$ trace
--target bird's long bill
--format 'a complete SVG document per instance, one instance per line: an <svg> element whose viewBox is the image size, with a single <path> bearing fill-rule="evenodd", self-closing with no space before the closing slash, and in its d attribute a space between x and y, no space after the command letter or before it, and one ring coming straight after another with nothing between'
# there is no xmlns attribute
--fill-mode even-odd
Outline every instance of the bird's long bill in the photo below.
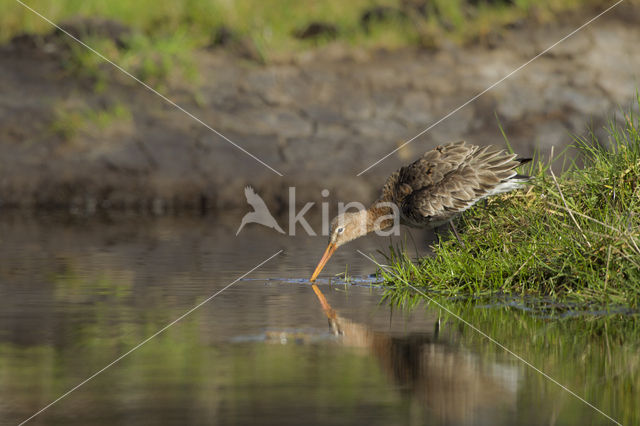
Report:
<svg viewBox="0 0 640 426"><path fill-rule="evenodd" d="M313 274L310 280L312 282L314 282L319 274L322 270L329 259L338 247L334 244L330 243L324 253Z"/></svg>

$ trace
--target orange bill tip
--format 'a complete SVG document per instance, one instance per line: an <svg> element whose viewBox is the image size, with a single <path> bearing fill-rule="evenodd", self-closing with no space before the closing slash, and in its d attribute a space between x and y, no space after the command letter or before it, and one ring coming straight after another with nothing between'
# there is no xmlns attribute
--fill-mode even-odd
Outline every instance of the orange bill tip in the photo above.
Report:
<svg viewBox="0 0 640 426"><path fill-rule="evenodd" d="M329 259L338 247L334 244L330 243L324 253L313 274L310 280L312 282L314 282L322 270Z"/></svg>

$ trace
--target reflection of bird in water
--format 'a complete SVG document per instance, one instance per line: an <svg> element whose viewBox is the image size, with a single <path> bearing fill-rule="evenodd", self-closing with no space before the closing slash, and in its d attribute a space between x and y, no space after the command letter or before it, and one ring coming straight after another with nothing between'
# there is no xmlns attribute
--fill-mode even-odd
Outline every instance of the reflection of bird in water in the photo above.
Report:
<svg viewBox="0 0 640 426"><path fill-rule="evenodd" d="M489 146L483 148L460 141L443 146L438 146L407 166L401 168L389 177L383 187L381 196L366 210L343 213L332 220L331 227L330 242L311 279L315 279L333 253L339 246L373 231L384 231L396 225L394 209L399 214L401 223L413 227L434 227L449 222L457 235L451 220L484 198L516 189L529 180L529 176L517 174L516 168L531 159L516 158L516 154L512 154Z"/></svg>
<svg viewBox="0 0 640 426"><path fill-rule="evenodd" d="M519 370L506 365L485 360L455 343L459 336L453 327L441 331L439 318L433 317L433 332L425 328L419 332L407 332L404 325L399 328L389 325L389 329L375 329L370 325L347 319L334 310L316 284L312 284L313 288L328 319L330 327L341 345L364 351L377 359L381 368L396 385L398 390L412 401L416 407L429 415L429 424L497 424L515 411L518 393L515 385L520 377Z"/></svg>
<svg viewBox="0 0 640 426"><path fill-rule="evenodd" d="M266 205L260 196L254 191L252 187L248 186L245 189L245 195L248 203L253 207L254 211L244 215L241 224L236 233L236 237L244 226L249 223L257 223L267 227L272 228L283 234L285 233L278 224L269 211Z"/></svg>

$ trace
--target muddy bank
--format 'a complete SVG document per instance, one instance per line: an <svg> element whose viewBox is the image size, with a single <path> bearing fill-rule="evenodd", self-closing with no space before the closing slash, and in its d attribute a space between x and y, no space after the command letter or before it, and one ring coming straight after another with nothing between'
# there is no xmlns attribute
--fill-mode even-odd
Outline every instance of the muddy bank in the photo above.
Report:
<svg viewBox="0 0 640 426"><path fill-rule="evenodd" d="M286 206L288 185L298 186L298 202L321 200L320 190L328 187L335 198L370 200L388 173L439 143L462 139L479 144L503 144L498 119L515 150L526 156L538 150L547 155L553 145L557 153L572 142L570 133L584 134L589 124L599 130L605 119L634 98L640 67L640 28L636 25L639 7L622 4L462 109L359 178L355 175L584 23L598 12L594 10L561 18L559 22L542 27L525 24L486 44L462 47L444 44L438 51L417 50L360 52L333 44L277 64L258 65L221 50L198 51L196 61L201 78L199 84L170 80L163 93L224 135L284 174L282 178L118 71L109 70L106 89L97 92L90 77L79 77L65 67L65 48L61 36L38 39L23 36L0 48L0 204L5 207L52 207L88 211L110 208L142 209L164 212L183 207L203 211L225 208L246 208L242 187L251 183L270 206ZM83 117L122 105L131 113L103 125L83 123L79 131L60 130L61 113L74 112Z"/></svg>

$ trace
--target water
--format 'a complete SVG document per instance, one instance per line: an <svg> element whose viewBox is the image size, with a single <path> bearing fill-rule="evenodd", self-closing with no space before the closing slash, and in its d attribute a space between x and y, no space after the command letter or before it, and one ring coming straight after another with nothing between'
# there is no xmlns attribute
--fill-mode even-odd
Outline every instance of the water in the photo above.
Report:
<svg viewBox="0 0 640 426"><path fill-rule="evenodd" d="M31 424L222 424L480 424L612 424L610 420L440 309L424 305L407 313L380 302L381 291L375 284L375 266L354 250L374 253L389 241L369 237L337 251L323 276L345 271L359 278L354 285L322 279L319 286L339 316L330 324L307 281L325 247L326 238L288 237L254 226L234 237L239 218L160 218L120 217L114 220L43 217L24 218L0 217L0 423L18 424L279 250L285 251L31 420ZM561 319L533 315L508 303L455 302L444 300L447 307L561 382L618 421L629 424L640 422L636 407L640 382L637 325L634 315ZM422 236L415 242L419 253L427 249Z"/></svg>

